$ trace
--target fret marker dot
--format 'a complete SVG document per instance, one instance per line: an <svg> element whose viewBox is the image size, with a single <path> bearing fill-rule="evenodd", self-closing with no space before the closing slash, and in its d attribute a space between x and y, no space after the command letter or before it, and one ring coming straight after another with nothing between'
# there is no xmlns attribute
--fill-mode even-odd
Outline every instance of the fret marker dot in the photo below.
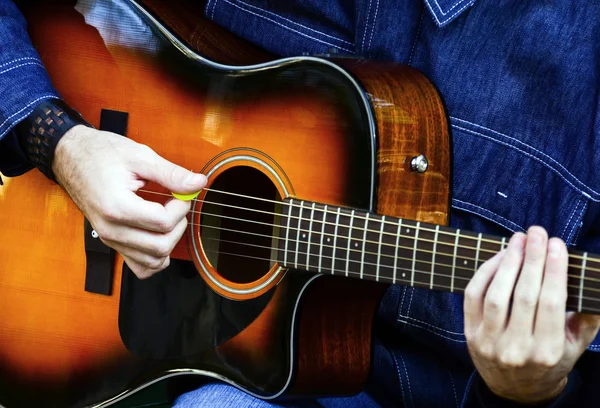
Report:
<svg viewBox="0 0 600 408"><path fill-rule="evenodd" d="M304 232L302 235L303 240L304 239L306 238L306 234Z"/></svg>
<svg viewBox="0 0 600 408"><path fill-rule="evenodd" d="M327 238L327 241L328 243L332 241L331 240L330 238Z"/></svg>
<svg viewBox="0 0 600 408"><path fill-rule="evenodd" d="M406 277L406 273L403 272L402 275L403 279L404 278Z"/></svg>
<svg viewBox="0 0 600 408"><path fill-rule="evenodd" d="M357 248L359 246L358 242L357 244L356 242L354 246Z"/></svg>
<svg viewBox="0 0 600 408"><path fill-rule="evenodd" d="M406 229L406 233L410 233L410 229Z"/></svg>
<svg viewBox="0 0 600 408"><path fill-rule="evenodd" d="M469 261L465 260L463 261L464 265L467 265L469 263L467 262Z"/></svg>

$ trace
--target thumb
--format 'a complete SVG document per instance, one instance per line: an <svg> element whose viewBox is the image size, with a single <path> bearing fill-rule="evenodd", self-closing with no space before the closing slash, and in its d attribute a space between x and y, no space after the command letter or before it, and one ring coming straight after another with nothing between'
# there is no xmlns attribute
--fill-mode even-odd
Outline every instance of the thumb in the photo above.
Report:
<svg viewBox="0 0 600 408"><path fill-rule="evenodd" d="M143 167L143 172L137 172L140 176L150 181L154 181L174 193L193 193L198 191L206 186L207 180L205 175L193 172L171 162L154 153L153 159L147 161Z"/></svg>
<svg viewBox="0 0 600 408"><path fill-rule="evenodd" d="M600 327L600 316L596 315L581 313L575 313L571 312L567 314L567 322L566 326L567 330L567 340L576 345L576 347L582 351L589 346L596 336Z"/></svg>

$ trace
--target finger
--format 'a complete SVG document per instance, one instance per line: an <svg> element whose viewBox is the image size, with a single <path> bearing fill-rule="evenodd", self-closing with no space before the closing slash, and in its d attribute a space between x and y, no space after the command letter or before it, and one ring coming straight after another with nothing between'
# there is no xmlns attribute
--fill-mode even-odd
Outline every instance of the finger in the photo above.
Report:
<svg viewBox="0 0 600 408"><path fill-rule="evenodd" d="M140 279L146 279L159 272L167 268L170 263L170 257L165 258L160 266L156 268L152 268L145 265L136 261L132 258L128 256L122 254L125 261L134 274Z"/></svg>
<svg viewBox="0 0 600 408"><path fill-rule="evenodd" d="M549 240L545 269L538 304L534 328L534 337L538 355L545 354L537 360L553 360L557 354L562 354L565 338L565 316L567 293L568 252L563 241L557 238L553 238Z"/></svg>
<svg viewBox="0 0 600 408"><path fill-rule="evenodd" d="M510 241L502 262L499 267L489 287L484 300L483 323L482 325L484 333L488 336L495 337L504 329L507 319L507 315L510 299L514 290L514 286L522 264L525 241L525 235L519 232L514 234Z"/></svg>
<svg viewBox="0 0 600 408"><path fill-rule="evenodd" d="M111 220L115 223L119 222L129 226L151 231L162 233L167 233L173 230L178 223L184 218L190 210L191 206L191 202L174 199L168 200L164 205L155 202L147 201L134 193L130 200L126 200L122 203L119 215Z"/></svg>
<svg viewBox="0 0 600 408"><path fill-rule="evenodd" d="M512 309L508 324L507 331L512 338L512 342L519 342L518 338L523 337L529 338L533 333L535 317L544 271L548 241L548 237L545 229L538 227L531 227L528 231L525 250L525 257L521 271L514 292Z"/></svg>
<svg viewBox="0 0 600 408"><path fill-rule="evenodd" d="M501 251L485 262L480 266L473 277L470 281L465 290L464 303L465 323L465 333L474 333L481 323L483 316L483 300L487 290L504 256L504 251Z"/></svg>
<svg viewBox="0 0 600 408"><path fill-rule="evenodd" d="M123 248L129 248L155 258L163 258L169 256L175 246L180 240L188 225L186 217L183 217L171 232L163 234L117 225L112 227L111 238L104 238L103 240L107 245L117 249L116 247Z"/></svg>
<svg viewBox="0 0 600 408"><path fill-rule="evenodd" d="M191 193L196 192L205 187L207 180L205 175L192 172L165 159L157 154L152 150L148 148L147 154L137 156L135 172L141 177L147 180L153 181L168 189L172 192L181 193Z"/></svg>

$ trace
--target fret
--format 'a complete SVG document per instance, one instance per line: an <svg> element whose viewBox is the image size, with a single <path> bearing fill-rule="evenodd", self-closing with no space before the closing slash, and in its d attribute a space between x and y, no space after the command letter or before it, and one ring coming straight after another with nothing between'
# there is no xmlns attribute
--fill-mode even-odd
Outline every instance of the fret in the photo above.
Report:
<svg viewBox="0 0 600 408"><path fill-rule="evenodd" d="M450 291L453 292L454 290L455 274L458 245L460 233L460 229L456 229L456 236L454 246L454 251L452 267L451 283L450 287Z"/></svg>
<svg viewBox="0 0 600 408"><path fill-rule="evenodd" d="M584 252L582 260L581 269L580 281L579 288L578 311L579 312L583 311L582 310L583 293L585 274L585 270L587 261L587 257L588 253Z"/></svg>
<svg viewBox="0 0 600 408"><path fill-rule="evenodd" d="M452 287L453 277L452 272L454 257L454 250L456 239L455 230L451 229L447 229L443 227L439 227L439 232L437 236L437 244L435 254L435 269L433 281L433 285L434 289L440 289L447 292Z"/></svg>
<svg viewBox="0 0 600 408"><path fill-rule="evenodd" d="M335 225L334 236L333 251L332 262L331 273L334 274L334 267L336 258L336 254L338 238L338 229L340 217L340 213L341 209L342 208L338 207L336 213Z"/></svg>
<svg viewBox="0 0 600 408"><path fill-rule="evenodd" d="M305 257L308 255L306 249L308 245L306 241L307 237L307 221L303 217L304 209L305 211L304 201L300 201L299 213L298 218L298 226L297 243L295 257L295 268L298 269L298 265L302 265Z"/></svg>
<svg viewBox="0 0 600 408"><path fill-rule="evenodd" d="M496 237L488 235L481 234L479 257L479 261L482 263L490 259L498 253L503 250L504 244Z"/></svg>
<svg viewBox="0 0 600 408"><path fill-rule="evenodd" d="M434 268L434 246L439 238L436 238L436 227L421 223L417 223L415 230L415 238L412 244L412 258L414 277L411 282L411 286L423 287L427 288L431 286L432 282L432 273L435 273Z"/></svg>
<svg viewBox="0 0 600 408"><path fill-rule="evenodd" d="M355 210L352 210L351 213L349 224L349 228L347 245L346 264L345 272L345 276L348 277L349 272L350 268L350 253L352 238L352 230L354 218Z"/></svg>
<svg viewBox="0 0 600 408"><path fill-rule="evenodd" d="M474 273L478 270L479 266L479 261L480 249L481 245L482 233L479 233L478 236L477 241L477 245L475 259L474 269Z"/></svg>
<svg viewBox="0 0 600 408"><path fill-rule="evenodd" d="M581 308L582 312L587 312L598 313L600 310L600 259L595 255L590 255L588 254L586 258L584 281L584 286L582 300L582 306ZM580 255L583 261L583 254L577 252L577 255ZM575 279L581 281L581 276L579 276ZM569 263L572 263L572 258Z"/></svg>
<svg viewBox="0 0 600 408"><path fill-rule="evenodd" d="M374 278L376 281L381 277L380 265L381 257L377 255L380 253L381 249L380 243L383 239L381 232L384 228L385 225L380 216L371 213L365 221L365 233L362 241L364 257L363 256L364 267L364 277Z"/></svg>
<svg viewBox="0 0 600 408"><path fill-rule="evenodd" d="M311 246L312 230L314 215L315 203L313 202L311 206L308 231L307 245L306 260L306 270L309 270L310 250Z"/></svg>
<svg viewBox="0 0 600 408"><path fill-rule="evenodd" d="M322 247L320 252L321 260L321 273L332 273L333 253L335 249L334 244L334 232L337 227L335 221L335 213L328 206L324 206L327 207L327 212L323 211L322 242Z"/></svg>
<svg viewBox="0 0 600 408"><path fill-rule="evenodd" d="M410 286L413 287L414 285L416 269L416 261L418 246L418 238L419 232L420 222L417 222L415 229L415 234L413 252L412 260L411 275L411 281Z"/></svg>
<svg viewBox="0 0 600 408"><path fill-rule="evenodd" d="M500 249L501 247L501 250L505 249L506 245L506 237L502 237L501 244Z"/></svg>
<svg viewBox="0 0 600 408"><path fill-rule="evenodd" d="M362 250L360 266L360 279L363 279L364 273L365 253L366 249L367 235L369 218L369 214L367 211L365 218L365 223L363 236L362 241Z"/></svg>
<svg viewBox="0 0 600 408"><path fill-rule="evenodd" d="M436 255L438 238L439 230L439 225L436 225L433 246L431 267L430 286L429 284L430 289L433 289L434 281L434 276L435 272L434 271L436 265L435 260Z"/></svg>
<svg viewBox="0 0 600 408"><path fill-rule="evenodd" d="M318 272L321 273L322 269L322 261L324 241L325 229L326 221L327 209L327 205L325 205L323 211L322 221L321 228L321 233L319 250L318 265Z"/></svg>
<svg viewBox="0 0 600 408"><path fill-rule="evenodd" d="M376 261L377 267L376 280L393 283L394 271L395 273L394 262L396 255L396 245L398 224L395 219L384 216L380 222L379 231L378 243L373 245L377 247L377 254Z"/></svg>
<svg viewBox="0 0 600 408"><path fill-rule="evenodd" d="M288 215L286 232L285 245L284 256L283 265L287 265L288 245L289 241L290 223L292 214L293 206L293 199L290 199L288 209L289 207Z"/></svg>
<svg viewBox="0 0 600 408"><path fill-rule="evenodd" d="M415 255L414 247L415 243L416 225L417 223L413 221L404 219L402 222L402 232L399 238L398 253L398 269L400 273L400 276L407 285L412 285L415 279L415 268L413 268L413 258ZM409 278L408 274L412 275Z"/></svg>
<svg viewBox="0 0 600 408"><path fill-rule="evenodd" d="M381 265L381 253L383 242L384 231L384 227L386 223L385 218L385 214L382 218L380 225L379 238L379 242L377 254L376 271L376 279L377 283L379 281Z"/></svg>
<svg viewBox="0 0 600 408"><path fill-rule="evenodd" d="M365 225L368 221L368 216L364 213L354 213L353 224L354 224L350 233L350 251L348 255L349 263L347 270L350 273L361 278L361 280L364 274L363 269L365 265L367 256L365 237L367 237L368 231L365 227Z"/></svg>
<svg viewBox="0 0 600 408"><path fill-rule="evenodd" d="M392 283L394 284L396 283L398 258L399 256L399 246L401 234L402 226L402 219L399 219L398 222L397 232L396 236L395 251L394 261L393 272L393 276Z"/></svg>

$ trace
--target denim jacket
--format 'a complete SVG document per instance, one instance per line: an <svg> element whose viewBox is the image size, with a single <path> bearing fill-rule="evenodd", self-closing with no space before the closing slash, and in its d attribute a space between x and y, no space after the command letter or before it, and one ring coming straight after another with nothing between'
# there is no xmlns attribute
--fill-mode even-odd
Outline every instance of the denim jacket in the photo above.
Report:
<svg viewBox="0 0 600 408"><path fill-rule="evenodd" d="M278 55L323 54L335 49L340 54L400 62L418 68L434 82L446 103L452 127L453 173L451 225L462 229L507 236L535 224L544 226L550 235L562 238L568 246L600 254L600 178L596 174L600 158L600 6L591 0L542 2L466 0L289 0L281 3L268 0L207 0L205 15L228 30ZM375 336L374 367L369 392L382 406L516 407L490 393L471 363L463 331L462 295L392 285L381 303ZM12 143L9 130L37 100L56 94L25 36L23 22L8 0L0 0L0 121L0 171L8 176L27 170L17 154L8 153ZM600 338L595 339L571 374L567 389L546 407L596 406L595 386L600 380Z"/></svg>

